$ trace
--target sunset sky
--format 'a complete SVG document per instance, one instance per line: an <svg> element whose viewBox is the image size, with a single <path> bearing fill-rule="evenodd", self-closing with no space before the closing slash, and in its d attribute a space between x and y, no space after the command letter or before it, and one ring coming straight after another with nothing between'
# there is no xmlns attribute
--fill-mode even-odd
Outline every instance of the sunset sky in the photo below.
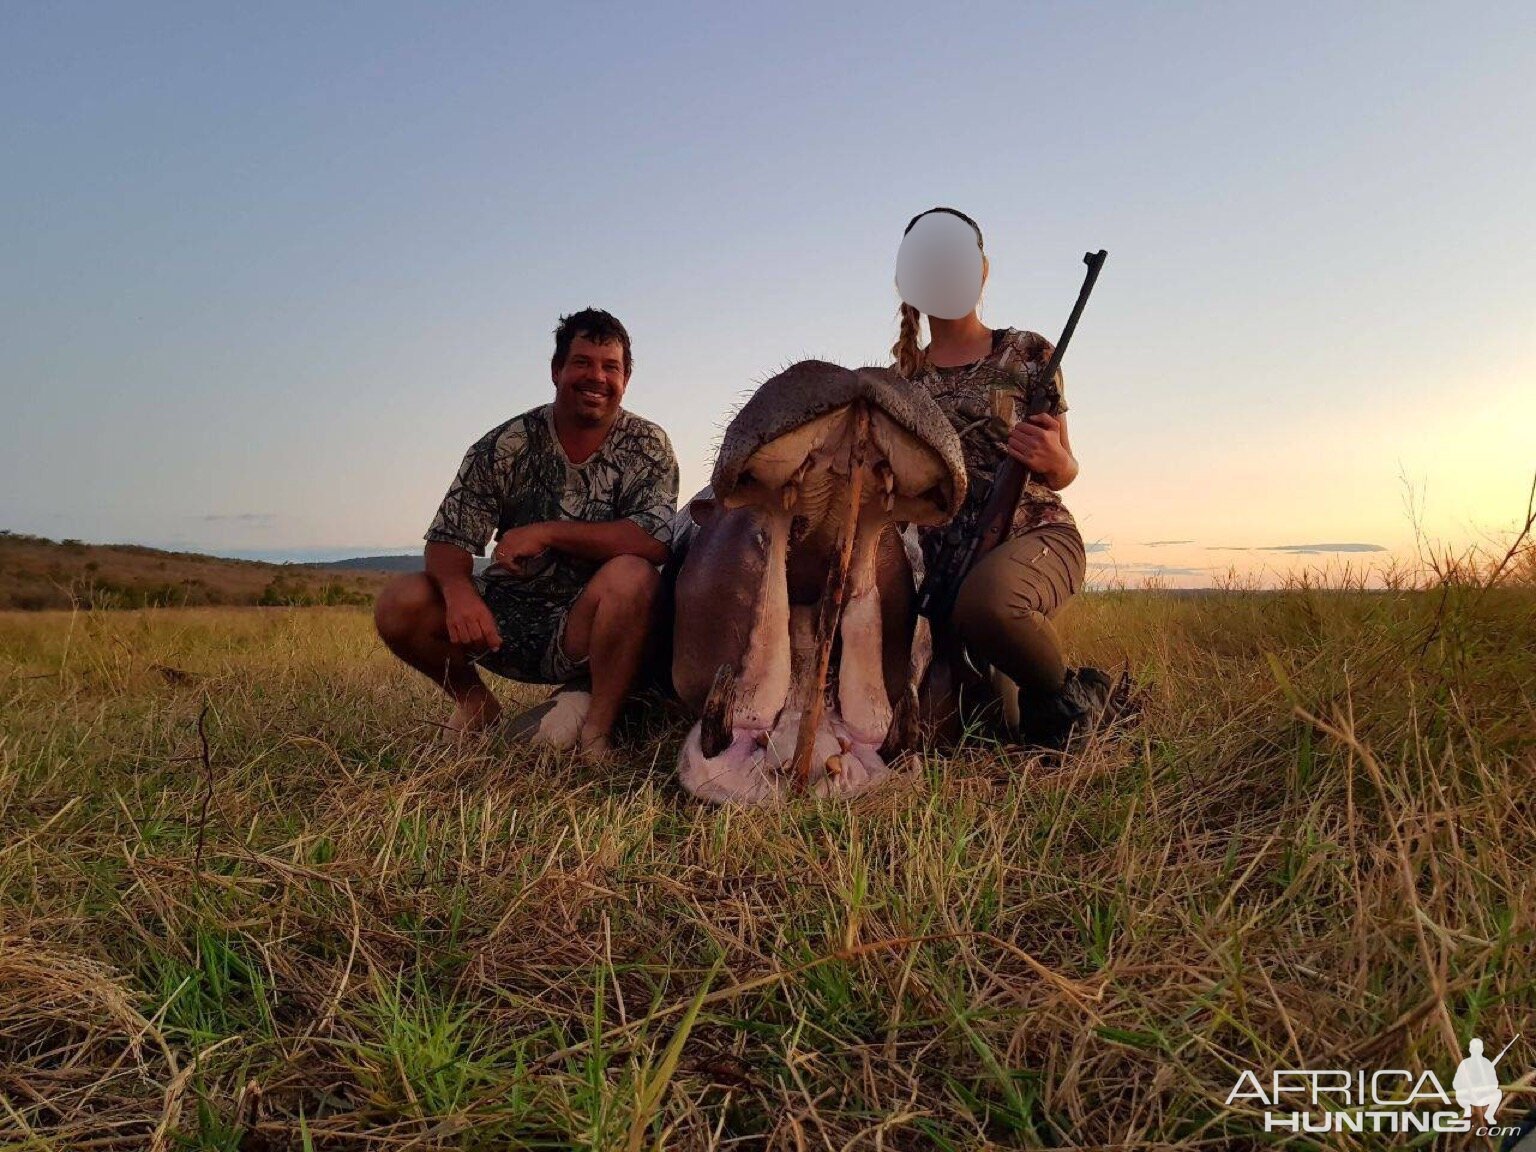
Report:
<svg viewBox="0 0 1536 1152"><path fill-rule="evenodd" d="M1071 434L1083 473L1065 495L1104 575L1206 584L1214 573L1377 562L1410 552L1415 529L1452 544L1495 538L1522 516L1536 461L1536 7L1526 4L978 4L947 20L940 5L771 5L756 11L649 5L6 5L0 17L0 529L287 559L415 549L466 446L494 424L548 399L551 333L558 315L592 304L620 315L633 334L637 365L625 405L668 429L682 464L684 497L704 483L721 422L753 383L803 356L882 364L895 334L894 258L904 223L917 210L949 203L981 222L992 267L983 318L1056 336L1076 294L1087 249L1111 254L1066 363Z"/></svg>

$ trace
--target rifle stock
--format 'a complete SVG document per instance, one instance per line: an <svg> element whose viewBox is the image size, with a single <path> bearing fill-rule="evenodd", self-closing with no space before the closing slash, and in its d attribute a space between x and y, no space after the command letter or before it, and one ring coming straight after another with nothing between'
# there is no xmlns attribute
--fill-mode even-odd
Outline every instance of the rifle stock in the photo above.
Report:
<svg viewBox="0 0 1536 1152"><path fill-rule="evenodd" d="M937 624L948 620L961 585L973 566L1005 538L1029 475L1027 468L1007 454L998 465L974 532L967 533L957 524L951 525L918 593L917 612ZM1083 256L1088 270L1072 312L1046 366L1044 377L1048 387L1037 391L1026 408L1023 420L1046 410L1053 402L1055 377L1107 254L1105 249Z"/></svg>

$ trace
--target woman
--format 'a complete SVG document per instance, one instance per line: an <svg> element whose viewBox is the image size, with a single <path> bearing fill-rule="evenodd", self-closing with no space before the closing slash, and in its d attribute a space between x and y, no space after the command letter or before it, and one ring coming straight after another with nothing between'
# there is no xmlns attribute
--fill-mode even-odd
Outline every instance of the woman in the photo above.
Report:
<svg viewBox="0 0 1536 1152"><path fill-rule="evenodd" d="M1048 381L1043 377L1053 346L1039 334L1010 328L991 329L976 310L989 268L979 226L966 214L942 206L918 215L907 225L898 259L897 284L901 295L900 334L892 350L900 374L925 386L961 436L970 488L958 520L972 530L1004 452L1030 470L1008 537L974 567L960 589L951 620L953 636L935 636L936 663L948 648L951 663L958 663L955 639L980 671L991 671L1009 727L1033 741L1061 748L1070 734L1096 725L1115 687L1098 669L1067 669L1052 619L1084 584L1085 545L1059 494L1080 471L1071 448L1060 374ZM945 529L928 529L920 535L925 562L932 564ZM930 343L920 346L922 316L929 317ZM947 672L958 681L965 670L952 667ZM1016 421L1032 408L1040 414Z"/></svg>

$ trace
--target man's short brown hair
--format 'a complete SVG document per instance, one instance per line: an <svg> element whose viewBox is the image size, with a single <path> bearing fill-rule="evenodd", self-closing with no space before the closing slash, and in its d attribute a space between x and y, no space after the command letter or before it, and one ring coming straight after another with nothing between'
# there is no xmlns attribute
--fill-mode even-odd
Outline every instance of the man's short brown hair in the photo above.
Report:
<svg viewBox="0 0 1536 1152"><path fill-rule="evenodd" d="M583 310L561 317L555 332L555 348L551 363L553 372L559 372L567 359L572 342L578 336L598 344L617 342L622 346L626 378L631 374L633 365L630 337L621 322L608 312L589 307Z"/></svg>

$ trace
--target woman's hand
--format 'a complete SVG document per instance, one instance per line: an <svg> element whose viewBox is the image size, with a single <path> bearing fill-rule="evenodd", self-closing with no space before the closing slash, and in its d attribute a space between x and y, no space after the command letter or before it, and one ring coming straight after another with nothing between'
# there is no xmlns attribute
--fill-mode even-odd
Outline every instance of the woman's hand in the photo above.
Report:
<svg viewBox="0 0 1536 1152"><path fill-rule="evenodd" d="M1053 489L1064 487L1076 476L1077 463L1067 442L1065 425L1063 421L1046 413L1039 413L1013 425L1006 447L1007 454L1042 478Z"/></svg>

